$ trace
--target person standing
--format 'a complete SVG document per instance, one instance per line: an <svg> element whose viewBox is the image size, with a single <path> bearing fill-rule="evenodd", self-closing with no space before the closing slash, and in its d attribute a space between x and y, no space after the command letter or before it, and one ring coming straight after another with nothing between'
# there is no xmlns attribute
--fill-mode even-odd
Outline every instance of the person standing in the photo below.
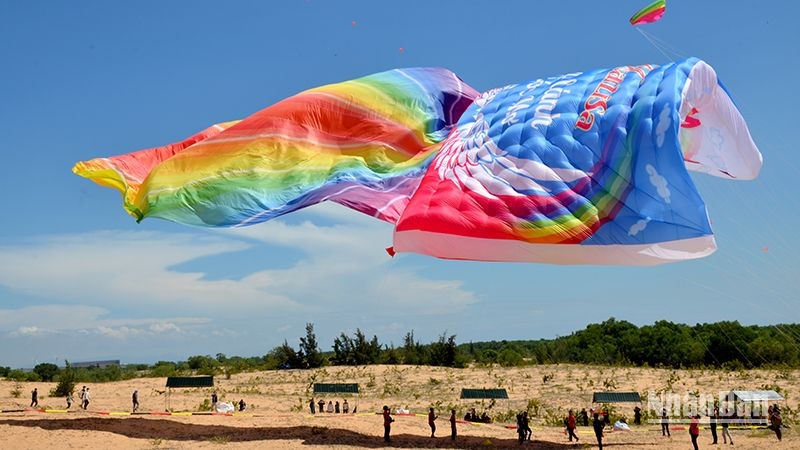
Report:
<svg viewBox="0 0 800 450"><path fill-rule="evenodd" d="M70 409L73 402L73 397L71 392L70 391L67 395L66 400L67 405L66 409Z"/></svg>
<svg viewBox="0 0 800 450"><path fill-rule="evenodd" d="M527 410L522 412L522 424L524 433L524 440L530 441L532 437L532 430L530 427L530 422Z"/></svg>
<svg viewBox="0 0 800 450"><path fill-rule="evenodd" d="M641 425L641 408L637 405L634 409L634 425Z"/></svg>
<svg viewBox="0 0 800 450"><path fill-rule="evenodd" d="M90 401L90 389L87 387L84 392L83 396L82 407L84 410L88 410L88 408Z"/></svg>
<svg viewBox="0 0 800 450"><path fill-rule="evenodd" d="M726 418L722 420L722 431L723 443L726 444L728 443L728 439L730 440L730 444L733 445L733 440L729 430L729 425L730 419Z"/></svg>
<svg viewBox="0 0 800 450"><path fill-rule="evenodd" d="M569 441L572 442L573 436L578 443L579 439L575 432L576 426L576 417L571 409L567 418L567 429L569 437Z"/></svg>
<svg viewBox="0 0 800 450"><path fill-rule="evenodd" d="M134 390L132 396L132 412L136 412L137 411L139 407L138 390Z"/></svg>
<svg viewBox="0 0 800 450"><path fill-rule="evenodd" d="M85 395L87 387L85 386L83 386L79 394L80 403L80 407L83 408L83 402Z"/></svg>
<svg viewBox="0 0 800 450"><path fill-rule="evenodd" d="M585 408L582 408L581 412L580 413L580 418L583 426L589 426L589 416Z"/></svg>
<svg viewBox="0 0 800 450"><path fill-rule="evenodd" d="M334 408L333 403L332 401L329 401L327 407L326 412L328 413L332 413L334 412Z"/></svg>
<svg viewBox="0 0 800 450"><path fill-rule="evenodd" d="M390 442L391 423L395 420L391 416L390 411L388 406L384 405L383 408L384 433L384 441L388 443Z"/></svg>
<svg viewBox="0 0 800 450"><path fill-rule="evenodd" d="M240 399L239 406L239 410L240 412L245 411L246 407L246 404L244 400L242 399Z"/></svg>
<svg viewBox="0 0 800 450"><path fill-rule="evenodd" d="M689 432L694 450L698 450L698 445L697 440L700 432L699 427L699 423L700 415L698 414L691 417L691 420L689 428Z"/></svg>
<svg viewBox="0 0 800 450"><path fill-rule="evenodd" d="M662 436L672 436L670 435L669 424L669 417L666 408L662 408L661 420Z"/></svg>
<svg viewBox="0 0 800 450"><path fill-rule="evenodd" d="M431 438L434 438L436 429L435 420L439 417L435 415L434 408L430 407L432 408L429 408L428 419L428 423L431 430Z"/></svg>
<svg viewBox="0 0 800 450"><path fill-rule="evenodd" d="M710 429L712 436L712 445L716 445L718 443L717 428L717 420L719 416L719 408L715 406L711 415L709 419L710 424Z"/></svg>
<svg viewBox="0 0 800 450"><path fill-rule="evenodd" d="M323 399L320 399L318 403L318 411L321 413L325 412L325 403Z"/></svg>
<svg viewBox="0 0 800 450"><path fill-rule="evenodd" d="M770 407L771 411L769 413L769 420L770 424L769 428L774 431L778 440L781 441L782 439L782 433L781 429L782 425L782 419L779 407L776 403L774 406Z"/></svg>
<svg viewBox="0 0 800 450"><path fill-rule="evenodd" d="M309 403L309 406L310 412L313 416L316 413L315 408L315 403L313 397L312 397Z"/></svg>
<svg viewBox="0 0 800 450"><path fill-rule="evenodd" d="M593 428L595 433L599 448L599 450L602 450L603 446L602 447L602 442L604 426L604 421L601 417L599 413L595 412L593 416Z"/></svg>
<svg viewBox="0 0 800 450"><path fill-rule="evenodd" d="M33 388L35 389L31 392L31 402L30 407L38 407L38 392L37 388Z"/></svg>
<svg viewBox="0 0 800 450"><path fill-rule="evenodd" d="M347 399L344 399L342 406L342 410L343 414L348 414L349 412L349 405Z"/></svg>
<svg viewBox="0 0 800 450"><path fill-rule="evenodd" d="M520 445L523 444L525 439L526 433L523 425L522 414L520 411L516 416L516 420L518 437L518 441Z"/></svg>
<svg viewBox="0 0 800 450"><path fill-rule="evenodd" d="M452 411L451 409L451 415L449 419L451 427L451 440L455 441L456 439L457 434L456 421L456 412L454 408Z"/></svg>
<svg viewBox="0 0 800 450"><path fill-rule="evenodd" d="M212 392L211 397L211 405L212 411L216 411L216 404L218 401L218 397L216 392Z"/></svg>
<svg viewBox="0 0 800 450"><path fill-rule="evenodd" d="M340 413L340 404L338 400L337 400L334 405L335 413Z"/></svg>

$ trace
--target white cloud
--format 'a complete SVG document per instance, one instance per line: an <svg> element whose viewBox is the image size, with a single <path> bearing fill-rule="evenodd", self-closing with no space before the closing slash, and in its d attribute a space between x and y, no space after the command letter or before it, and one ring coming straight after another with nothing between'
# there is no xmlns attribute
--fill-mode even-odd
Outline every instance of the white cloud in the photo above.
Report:
<svg viewBox="0 0 800 450"><path fill-rule="evenodd" d="M639 233L644 230L651 219L647 218L645 219L641 219L639 220L631 226L627 234L632 237L636 236Z"/></svg>
<svg viewBox="0 0 800 450"><path fill-rule="evenodd" d="M0 331L13 329L17 328L16 335L31 334L40 334L48 332L79 331L86 334L100 330L104 333L110 333L109 329L118 329L124 327L135 329L148 329L153 332L163 332L178 326L178 324L191 327L210 323L210 319L202 317L142 318L106 318L111 311L102 307L83 305L56 305L51 304L31 306L13 309L0 309Z"/></svg>
<svg viewBox="0 0 800 450"><path fill-rule="evenodd" d="M107 318L108 312L124 308L135 312L127 315L151 317L154 311L169 312L190 310L200 316L228 319L256 313L288 316L337 310L374 311L400 311L412 314L445 314L462 309L475 301L474 294L464 290L459 281L428 279L416 270L403 267L402 257L390 258L383 249L391 243L392 225L336 206L293 216L299 223L276 220L248 228L216 230L211 233L118 232L110 231L45 237L23 243L0 247L0 283L17 292L53 301L62 306L48 305L45 310L27 309L15 310L11 316L0 316L0 330L25 325L36 325L53 329L88 329L105 325L104 333L129 335L160 320L180 324L172 319L143 319L138 323ZM282 260L281 267L256 270L237 279L217 277L220 266L212 257L263 247L275 257L286 254L282 247L300 251L303 256ZM322 225L303 219L313 215L337 218L347 223ZM203 269L182 273L173 267L195 261L204 257ZM155 325L149 332L158 331L162 325ZM129 326L130 330L120 330L120 326Z"/></svg>
<svg viewBox="0 0 800 450"><path fill-rule="evenodd" d="M657 170L653 165L647 164L645 168L649 176L649 180L652 185L656 188L658 194L668 205L671 201L671 193L668 184L667 180L657 172Z"/></svg>
<svg viewBox="0 0 800 450"><path fill-rule="evenodd" d="M205 278L207 274L198 272L186 273L177 271L171 268L198 258L239 251L249 248L247 243L237 240L203 234L175 234L152 232L122 232L102 231L82 234L50 236L19 244L0 247L0 283L15 291L36 297L83 303L98 303L109 307L134 303L141 309L186 306L206 311L235 306L240 309L265 308L297 308L296 304L287 298L264 291L250 284L227 279L211 280Z"/></svg>
<svg viewBox="0 0 800 450"><path fill-rule="evenodd" d="M149 330L153 332L158 334L162 334L172 332L178 333L182 331L180 327L175 324L171 322L159 322L150 325Z"/></svg>
<svg viewBox="0 0 800 450"><path fill-rule="evenodd" d="M20 325L47 330L57 330L87 328L94 325L98 317L107 314L108 310L100 307L80 305L39 305L15 309L0 309L0 330L14 329Z"/></svg>
<svg viewBox="0 0 800 450"><path fill-rule="evenodd" d="M119 327L115 327L99 326L96 330L97 333L103 336L116 339L125 339L131 337L140 336L146 332L142 329L124 326Z"/></svg>
<svg viewBox="0 0 800 450"><path fill-rule="evenodd" d="M28 336L32 336L39 335L43 334L43 330L35 326L22 326L8 334L13 337Z"/></svg>
<svg viewBox="0 0 800 450"><path fill-rule="evenodd" d="M661 111L658 118L658 122L656 126L656 133L657 145L659 148L662 147L665 139L665 133L670 127L672 123L671 114L671 109L667 103Z"/></svg>

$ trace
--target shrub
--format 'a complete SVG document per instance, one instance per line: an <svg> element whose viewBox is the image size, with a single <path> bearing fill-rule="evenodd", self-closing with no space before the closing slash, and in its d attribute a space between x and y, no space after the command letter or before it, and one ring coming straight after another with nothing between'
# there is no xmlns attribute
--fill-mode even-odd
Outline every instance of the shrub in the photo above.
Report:
<svg viewBox="0 0 800 450"><path fill-rule="evenodd" d="M17 381L34 382L41 381L39 375L33 372L27 372L20 370L17 369L9 371L7 378L11 380Z"/></svg>
<svg viewBox="0 0 800 450"><path fill-rule="evenodd" d="M65 361L65 368L58 376L58 381L57 385L50 393L51 396L56 397L65 397L73 392L75 387L75 373L68 361Z"/></svg>

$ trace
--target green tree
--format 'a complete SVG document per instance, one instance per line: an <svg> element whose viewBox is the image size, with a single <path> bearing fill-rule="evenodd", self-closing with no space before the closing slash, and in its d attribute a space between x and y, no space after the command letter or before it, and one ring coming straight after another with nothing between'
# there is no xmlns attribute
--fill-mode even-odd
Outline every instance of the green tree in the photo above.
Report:
<svg viewBox="0 0 800 450"><path fill-rule="evenodd" d="M317 368L323 366L324 362L324 357L319 350L312 323L306 323L306 336L300 338L300 352L302 356L305 368Z"/></svg>
<svg viewBox="0 0 800 450"><path fill-rule="evenodd" d="M273 349L267 357L268 361L268 367L272 368L285 369L302 368L303 364L302 359L296 350L289 345L286 339L283 344Z"/></svg>
<svg viewBox="0 0 800 450"><path fill-rule="evenodd" d="M513 367L522 365L524 359L521 353L516 345L510 345L505 347L504 347L496 357L497 362L501 365L507 367Z"/></svg>
<svg viewBox="0 0 800 450"><path fill-rule="evenodd" d="M220 364L218 360L209 356L196 355L188 358L187 362L190 369L194 370L201 374L208 375L214 375L218 373Z"/></svg>
<svg viewBox="0 0 800 450"><path fill-rule="evenodd" d="M365 334L358 328L352 338L343 332L334 341L333 347L334 353L334 363L342 365L358 365L375 364L380 361L382 347L379 343L377 336L373 336L371 340L367 339Z"/></svg>
<svg viewBox="0 0 800 450"><path fill-rule="evenodd" d="M334 339L333 348L334 353L333 360L336 365L353 365L355 364L353 340L343 332L339 336Z"/></svg>
<svg viewBox="0 0 800 450"><path fill-rule="evenodd" d="M53 381L53 378L58 374L59 370L58 366L54 364L50 363L40 363L33 368L33 372L39 376L42 381L47 382Z"/></svg>
<svg viewBox="0 0 800 450"><path fill-rule="evenodd" d="M429 363L435 366L458 367L463 366L463 362L459 358L457 346L455 342L455 334L447 337L445 332L439 337L438 341L431 344L430 347L430 358Z"/></svg>
<svg viewBox="0 0 800 450"><path fill-rule="evenodd" d="M415 340L413 329L405 335L401 352L404 364L418 365L426 363L425 349L419 342Z"/></svg>
<svg viewBox="0 0 800 450"><path fill-rule="evenodd" d="M177 366L174 362L166 361L159 361L153 365L149 373L149 376L154 377L164 377L175 376L177 373Z"/></svg>
<svg viewBox="0 0 800 450"><path fill-rule="evenodd" d="M367 340L365 334L359 329L357 329L353 340L356 365L375 364L380 360L381 347L375 334L371 340Z"/></svg>

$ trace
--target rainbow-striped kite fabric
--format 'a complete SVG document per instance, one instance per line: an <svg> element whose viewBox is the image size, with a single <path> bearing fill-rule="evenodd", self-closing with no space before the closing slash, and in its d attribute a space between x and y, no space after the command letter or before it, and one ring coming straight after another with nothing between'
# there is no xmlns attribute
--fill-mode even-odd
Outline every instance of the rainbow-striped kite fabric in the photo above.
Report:
<svg viewBox="0 0 800 450"><path fill-rule="evenodd" d="M666 0L656 0L640 10L631 17L629 21L633 26L644 24L652 23L660 20L666 12Z"/></svg>
<svg viewBox="0 0 800 450"><path fill-rule="evenodd" d="M478 93L446 69L398 69L305 91L242 120L215 125L179 143L130 154L78 163L73 170L78 174L122 191L125 209L136 218L157 217L191 225L236 227L255 224L328 199L396 225L391 252L414 252L449 259L538 262L564 264L649 265L704 257L717 248L705 205L687 170L738 180L755 179L763 161L743 119L711 66L693 58L664 65L621 66L534 80Z"/></svg>
<svg viewBox="0 0 800 450"><path fill-rule="evenodd" d="M157 217L181 223L204 226L238 226L255 224L325 200L330 200L393 223L398 219L436 150L478 93L448 70L435 68L413 68L392 70L345 82L314 88L281 101L240 121L215 125L179 143L119 156L77 163L73 169L74 173L122 191L125 209L139 221L147 217Z"/></svg>

